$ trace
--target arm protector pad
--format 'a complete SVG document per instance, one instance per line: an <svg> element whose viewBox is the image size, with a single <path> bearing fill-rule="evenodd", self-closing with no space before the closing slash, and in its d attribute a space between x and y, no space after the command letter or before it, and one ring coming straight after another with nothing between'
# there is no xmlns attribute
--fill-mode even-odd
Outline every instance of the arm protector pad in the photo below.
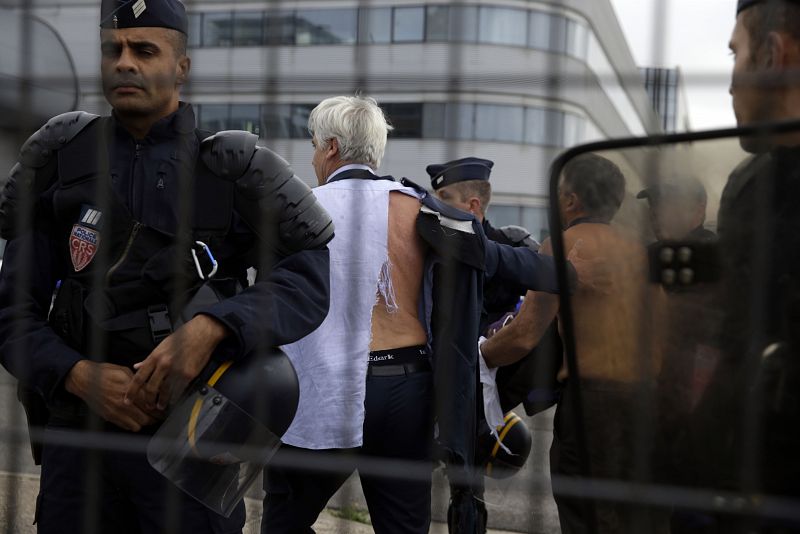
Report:
<svg viewBox="0 0 800 534"><path fill-rule="evenodd" d="M87 126L99 117L85 112L76 111L59 115L51 119L25 142L20 151L18 163L12 168L0 194L0 237L11 240L15 235L24 213L43 192L52 184L57 174L40 171L51 162L56 152L67 144Z"/></svg>
<svg viewBox="0 0 800 534"><path fill-rule="evenodd" d="M333 238L333 223L329 215L317 200L308 186L297 177L288 162L269 149L256 146L257 136L246 132L226 131L207 138L201 144L201 157L210 170L219 176L235 183L235 195L234 208L265 244L271 247L276 254L283 256L303 250L321 248Z"/></svg>

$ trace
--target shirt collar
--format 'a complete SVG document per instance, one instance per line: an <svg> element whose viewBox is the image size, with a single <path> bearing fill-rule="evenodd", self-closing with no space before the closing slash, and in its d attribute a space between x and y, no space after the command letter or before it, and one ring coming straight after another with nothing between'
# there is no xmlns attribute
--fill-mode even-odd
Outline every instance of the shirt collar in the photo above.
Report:
<svg viewBox="0 0 800 534"><path fill-rule="evenodd" d="M187 134L193 132L195 128L195 116L192 108L190 104L180 101L178 110L163 118L154 123L147 135L147 138L154 138L158 139L171 138L181 134ZM117 121L115 112L111 112L116 121Z"/></svg>
<svg viewBox="0 0 800 534"><path fill-rule="evenodd" d="M346 171L355 169L362 170L366 170L373 174L377 176L377 175L373 169L367 165L361 164L349 164L338 168L326 178L326 184L333 178L338 175Z"/></svg>

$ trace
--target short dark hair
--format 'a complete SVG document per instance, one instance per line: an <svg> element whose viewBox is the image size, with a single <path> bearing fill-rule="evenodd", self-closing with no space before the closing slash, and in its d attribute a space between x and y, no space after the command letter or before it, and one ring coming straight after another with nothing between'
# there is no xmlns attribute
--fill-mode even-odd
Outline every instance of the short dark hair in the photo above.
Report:
<svg viewBox="0 0 800 534"><path fill-rule="evenodd" d="M800 42L800 4L783 0L767 0L754 5L742 12L742 22L748 33L750 45L750 52L753 62L766 43L768 34L773 31L780 31L788 34L794 39Z"/></svg>
<svg viewBox="0 0 800 534"><path fill-rule="evenodd" d="M468 180L451 184L448 186L457 191L461 198L462 202L471 197L477 197L481 202L481 208L484 214L489 205L491 198L491 186L488 180Z"/></svg>
<svg viewBox="0 0 800 534"><path fill-rule="evenodd" d="M561 188L577 196L583 209L589 216L598 218L607 222L611 220L619 209L624 199L625 189L625 179L619 168L611 161L595 154L582 154L569 161L564 167Z"/></svg>
<svg viewBox="0 0 800 534"><path fill-rule="evenodd" d="M170 42L177 58L180 58L186 55L187 51L188 39L187 35L177 30L169 29L168 33Z"/></svg>

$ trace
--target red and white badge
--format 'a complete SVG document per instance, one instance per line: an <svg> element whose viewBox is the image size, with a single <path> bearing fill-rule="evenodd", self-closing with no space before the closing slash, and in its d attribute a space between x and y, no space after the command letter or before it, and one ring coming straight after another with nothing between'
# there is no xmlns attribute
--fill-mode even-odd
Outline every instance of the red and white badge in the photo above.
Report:
<svg viewBox="0 0 800 534"><path fill-rule="evenodd" d="M100 210L84 205L82 210L80 222L74 225L70 234L69 241L69 246L71 259L75 272L79 272L88 266L96 254L100 243L100 222L102 215Z"/></svg>

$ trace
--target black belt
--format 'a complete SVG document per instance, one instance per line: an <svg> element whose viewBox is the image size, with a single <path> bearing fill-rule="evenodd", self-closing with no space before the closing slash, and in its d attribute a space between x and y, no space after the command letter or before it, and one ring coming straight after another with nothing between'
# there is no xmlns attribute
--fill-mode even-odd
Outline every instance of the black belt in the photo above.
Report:
<svg viewBox="0 0 800 534"><path fill-rule="evenodd" d="M367 372L368 376L379 376L384 377L408 375L432 370L429 360L421 360L421 361L403 364L387 365L368 365L368 368Z"/></svg>

